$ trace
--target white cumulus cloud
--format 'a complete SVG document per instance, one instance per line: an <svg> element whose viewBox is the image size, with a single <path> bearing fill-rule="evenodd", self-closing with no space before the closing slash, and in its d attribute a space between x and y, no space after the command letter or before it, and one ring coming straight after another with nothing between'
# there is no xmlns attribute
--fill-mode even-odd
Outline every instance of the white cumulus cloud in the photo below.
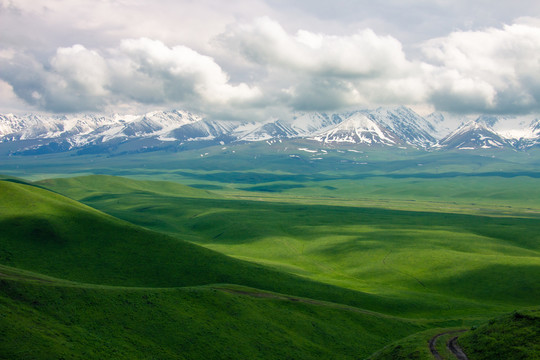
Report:
<svg viewBox="0 0 540 360"><path fill-rule="evenodd" d="M281 86L286 104L298 110L317 110L392 104L431 105L440 110L464 113L513 113L536 112L540 111L540 26L529 18L522 23L474 31L455 31L444 37L433 39L419 45L422 55L414 60L408 58L400 42L391 36L381 36L369 29L361 30L349 35L331 35L300 30L293 34L288 33L278 22L268 18L260 18L250 23L233 27L219 38L226 47L234 49L246 59L267 69L268 81L274 86Z"/></svg>
<svg viewBox="0 0 540 360"><path fill-rule="evenodd" d="M252 61L265 65L276 66L306 73L344 77L366 77L379 76L386 73L393 73L404 71L410 64L406 59L400 42L389 36L379 36L369 29L362 30L352 35L336 36L300 30L294 35L289 35L279 23L264 16L251 23L237 26L221 37L222 41L228 46L235 49Z"/></svg>
<svg viewBox="0 0 540 360"><path fill-rule="evenodd" d="M435 105L446 110L459 111L499 112L497 113L540 111L540 26L533 24L515 24L497 28L490 28L480 31L454 32L445 37L431 40L425 43L422 49L428 62L437 67L432 78L433 94L432 99Z"/></svg>
<svg viewBox="0 0 540 360"><path fill-rule="evenodd" d="M56 46L52 49L18 47L16 33L0 32L0 43L13 43L0 49L0 83L4 91L39 109L58 112L113 109L135 106L181 108L217 115L222 118L248 117L267 118L293 110L314 111L392 105L410 105L461 113L540 113L540 21L534 17L522 18L514 24L471 31L457 31L414 45L404 46L396 37L379 34L367 27L334 34L295 28L267 17L250 18L245 21L231 21L230 26L220 25L220 32L213 40L195 49L183 42L163 40L174 38L165 36L128 38L101 46L92 41L68 42L68 46ZM46 9L27 0L20 3L22 14L44 15L66 9L56 0ZM123 2L102 2L98 14L110 8L120 6ZM414 58L406 51L415 48ZM5 14L17 11L7 9L4 1ZM236 7L248 0L236 0ZM93 28L86 22L85 28Z"/></svg>
<svg viewBox="0 0 540 360"><path fill-rule="evenodd" d="M122 41L120 48L120 53L128 58L132 63L132 76L146 76L153 81L158 81L161 85L163 95L172 101L180 101L193 96L201 99L204 103L213 104L239 103L254 100L261 95L257 88L252 88L244 83L233 85L229 84L229 77L212 58L201 54L185 46L177 46L170 48L159 41L144 38L135 40L131 39Z"/></svg>
<svg viewBox="0 0 540 360"><path fill-rule="evenodd" d="M249 24L245 24L234 27L220 37L221 43L228 48L234 49L247 59L267 68L272 86L282 86L285 103L296 110L327 110L358 106L369 106L376 104L414 103L423 101L426 96L422 79L422 64L408 60L399 41L390 36L380 36L369 29L360 30L350 35L337 36L300 30L293 35L288 33L279 23L264 16Z"/></svg>
<svg viewBox="0 0 540 360"><path fill-rule="evenodd" d="M123 40L118 49L108 49L100 54L96 51L79 45L57 49L56 53L46 64L42 64L30 55L20 54L0 57L1 64L0 77L10 84L18 95L29 103L37 105L47 110L59 112L70 111L97 110L131 101L149 104L185 107L197 107L200 111L210 107L214 112L223 107L222 111L226 111L227 107L257 101L261 94L258 88L249 86L244 83L231 84L228 76L212 58L201 54L185 46L168 47L159 41L144 38Z"/></svg>

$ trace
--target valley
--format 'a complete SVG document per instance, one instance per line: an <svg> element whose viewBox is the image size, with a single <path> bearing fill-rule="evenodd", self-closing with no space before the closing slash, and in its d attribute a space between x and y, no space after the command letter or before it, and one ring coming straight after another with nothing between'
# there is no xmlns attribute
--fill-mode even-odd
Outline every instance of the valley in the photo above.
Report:
<svg viewBox="0 0 540 360"><path fill-rule="evenodd" d="M162 151L118 156L59 154L5 157L0 165L2 205L1 274L3 314L2 333L8 335L1 351L18 359L16 344L29 342L27 350L75 357L97 358L114 350L118 358L136 358L155 353L161 358L207 358L234 349L226 358L285 358L294 354L299 358L432 359L427 342L438 332L475 328L500 315L523 309L536 309L540 300L540 244L536 230L540 227L539 187L535 152L521 153L485 149L467 152L434 152L315 146L310 142L284 141L271 144L263 142L205 148L170 153ZM98 346L96 341L105 335L108 341ZM114 318L110 325L95 319ZM113 335L121 326L123 335Z"/></svg>

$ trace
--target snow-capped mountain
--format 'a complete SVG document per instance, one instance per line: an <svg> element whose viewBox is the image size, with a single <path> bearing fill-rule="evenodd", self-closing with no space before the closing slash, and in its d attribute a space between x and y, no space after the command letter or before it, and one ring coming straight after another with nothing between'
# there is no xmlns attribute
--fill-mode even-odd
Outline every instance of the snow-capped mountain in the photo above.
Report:
<svg viewBox="0 0 540 360"><path fill-rule="evenodd" d="M536 147L540 146L540 119L537 119L533 122L532 122L530 127L532 136L531 137L528 141L528 146L531 147L536 146Z"/></svg>
<svg viewBox="0 0 540 360"><path fill-rule="evenodd" d="M238 141L258 141L285 138L293 138L298 136L298 133L285 122L280 120L275 120L275 121L260 123L248 123L240 125L233 133Z"/></svg>
<svg viewBox="0 0 540 360"><path fill-rule="evenodd" d="M427 122L431 124L434 130L434 131L429 133L439 141L457 129L464 124L472 120L476 119L476 117L463 116L447 114L447 113L434 112L424 117Z"/></svg>
<svg viewBox="0 0 540 360"><path fill-rule="evenodd" d="M365 144L373 145L376 144L394 146L402 142L395 134L380 124L371 119L365 114L361 112L356 112L345 115L343 121L327 130L321 131L311 138L324 143L342 143Z"/></svg>
<svg viewBox="0 0 540 360"><path fill-rule="evenodd" d="M14 115L0 115L0 142L9 142L23 141L26 149L50 148L49 144L56 144L52 148L66 150L111 142L115 143L132 139L148 138L165 139L170 132L182 126L203 120L200 116L188 112L175 110L167 112L159 111L148 113L140 116L132 115L116 115L107 116L86 114L82 115L56 116L30 115L18 117Z"/></svg>
<svg viewBox="0 0 540 360"><path fill-rule="evenodd" d="M444 148L455 149L499 148L512 147L512 143L498 134L490 127L479 119L477 120L471 121L461 126L453 132L444 138L439 143L439 145Z"/></svg>
<svg viewBox="0 0 540 360"><path fill-rule="evenodd" d="M534 147L540 147L540 119L534 119L527 128L524 135L514 144L517 148L522 149L526 149Z"/></svg>
<svg viewBox="0 0 540 360"><path fill-rule="evenodd" d="M87 134L100 127L111 125L117 123L117 119L101 116L88 115L54 116L36 115L32 114L20 117L10 114L7 115L0 115L0 141L11 141L32 139L45 138L52 138L80 134Z"/></svg>
<svg viewBox="0 0 540 360"><path fill-rule="evenodd" d="M439 141L436 147L451 149L512 148L520 150L524 150L534 146L540 143L540 119L535 119L529 116L521 117L495 116L493 115L483 115L462 124L455 130Z"/></svg>
<svg viewBox="0 0 540 360"><path fill-rule="evenodd" d="M0 144L11 153L30 153L34 154L75 150L82 152L106 152L128 143L128 152L142 148L149 149L173 148L186 144L199 147L218 144L261 141L275 139L304 139L334 146L347 145L402 147L409 147L421 149L452 149L509 148L523 150L540 145L540 120L530 117L481 116L474 119L437 113L422 117L409 108L401 106L392 108L380 108L373 110L361 110L339 113L299 113L287 118L258 121L225 121L206 119L199 115L180 110L151 112L143 115L114 115L108 116L87 114L58 116L32 115L18 116L10 114L0 116Z"/></svg>
<svg viewBox="0 0 540 360"><path fill-rule="evenodd" d="M506 139L518 139L534 137L530 127L531 123L535 119L528 116L517 117L486 115L482 115L475 120L476 122L484 124L498 134Z"/></svg>
<svg viewBox="0 0 540 360"><path fill-rule="evenodd" d="M403 106L391 109L379 108L373 111L364 111L366 115L389 130L398 138L402 140L407 144L422 148L428 148L437 142L433 134L437 133L435 127L428 121L410 109Z"/></svg>
<svg viewBox="0 0 540 360"><path fill-rule="evenodd" d="M238 125L238 123L230 121L228 122L221 122L206 119L194 122L176 128L168 133L167 136L159 139L166 141L220 141L229 142L235 139L231 134Z"/></svg>
<svg viewBox="0 0 540 360"><path fill-rule="evenodd" d="M295 131L298 136L304 137L309 136L322 130L331 128L331 127L340 123L344 120L341 114L329 114L323 113L316 112L312 113L303 113L294 115L290 120L286 121L291 129Z"/></svg>
<svg viewBox="0 0 540 360"><path fill-rule="evenodd" d="M131 137L160 136L165 136L172 131L182 126L203 120L200 116L185 112L175 110L170 112L154 112L146 114L140 118L125 124L122 128L121 133L126 136Z"/></svg>

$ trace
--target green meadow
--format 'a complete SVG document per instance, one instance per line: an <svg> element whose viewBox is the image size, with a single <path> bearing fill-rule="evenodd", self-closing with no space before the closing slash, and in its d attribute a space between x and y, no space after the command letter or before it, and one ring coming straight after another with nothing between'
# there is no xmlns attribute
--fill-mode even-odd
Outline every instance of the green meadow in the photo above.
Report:
<svg viewBox="0 0 540 360"><path fill-rule="evenodd" d="M176 153L150 153L121 156L52 156L6 159L0 166L0 221L0 358L164 358L207 359L212 358L319 359L432 359L427 342L435 335L450 330L469 330L458 340L471 359L539 357L539 350L531 345L539 338L537 308L540 304L540 179L534 153L423 153L407 150L395 153L317 149L318 153L301 151L312 144L276 144L269 150L260 144L220 147ZM446 358L452 358L441 339L438 350ZM526 340L514 344L511 334Z"/></svg>
<svg viewBox="0 0 540 360"><path fill-rule="evenodd" d="M138 181L105 176L86 177L40 181L38 185L47 187L114 216L156 231L179 237L235 258L257 263L319 282L366 293L400 300L401 307L375 308L396 315L440 317L499 309L534 305L540 301L540 288L536 285L540 274L540 233L540 218L532 218L390 209L344 205L302 204L298 198L288 202L286 197L282 201L240 200L222 197L208 198L208 192L195 189L189 197L184 190L178 189L179 196L172 196L161 183L164 190L126 191L129 187L137 189ZM95 184L104 183L108 190L96 192Z"/></svg>
<svg viewBox="0 0 540 360"><path fill-rule="evenodd" d="M364 357L389 342L424 327L410 321L347 309L324 303L318 304L270 297L264 298L241 295L225 291L226 287L217 286L207 287L203 286L161 289L149 288L106 287L77 283L66 284L62 281L44 280L37 274L29 282L18 276L8 277L4 275L1 282L0 310L2 314L0 351L2 358L13 359L44 358L101 359L105 358L126 359L152 358L167 359L206 359L217 358L228 359L251 358L269 359L284 358L353 358Z"/></svg>

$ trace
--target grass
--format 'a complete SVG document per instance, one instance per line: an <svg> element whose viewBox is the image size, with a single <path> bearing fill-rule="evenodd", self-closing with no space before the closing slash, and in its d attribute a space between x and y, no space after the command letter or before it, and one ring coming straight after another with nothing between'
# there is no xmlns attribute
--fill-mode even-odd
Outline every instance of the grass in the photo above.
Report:
<svg viewBox="0 0 540 360"><path fill-rule="evenodd" d="M388 345L374 353L369 358L369 360L422 360L433 359L428 344L431 338L443 330L435 328L430 330L422 331L406 337Z"/></svg>
<svg viewBox="0 0 540 360"><path fill-rule="evenodd" d="M428 294L422 302L408 284L401 287L399 293L410 296L409 304L403 299L384 303L384 296L372 298L361 293L324 285L235 260L168 236L134 226L59 195L34 186L8 181L0 181L2 201L3 232L1 241L4 266L0 266L0 336L0 355L9 359L42 358L171 358L201 359L212 358L252 358L271 359L294 358L351 358L390 359L430 359L427 342L440 328L477 324L491 312L502 311L484 304L483 315L471 310L469 300L463 309L451 309L443 315L433 304L421 313L407 308L415 302L423 306L436 300ZM506 242L510 239L511 229L506 233L500 231L509 226L533 226L535 219L492 218L500 228L484 229L483 237L493 232ZM416 318L420 313L439 320L408 320L344 305L350 299L373 308L377 301L387 313L406 313ZM505 329L532 343L538 335L536 318L524 327L522 322L514 327L504 324L495 329ZM101 180L108 184L108 196L88 195L95 199L106 199L122 181L108 176L66 180L81 186L88 179L96 188ZM282 294L253 288L217 284L212 271L218 271L222 276L229 272L233 283L242 284L257 281L266 289L283 289ZM486 337L485 325L477 328L471 348L484 349L500 319L490 322L490 337ZM412 220L402 212L371 209L368 214L393 218L398 229ZM473 217L468 224L466 215L438 214L447 218L453 216L466 228L484 217ZM491 268L479 278L500 277L516 268L510 266L498 272ZM534 244L513 238L518 249L506 248L514 256ZM464 243L455 245L457 252L490 252ZM271 209L278 213L291 204L272 204L266 211L266 220L273 220ZM166 257L187 262L192 272L185 267L168 268ZM258 203L240 202L249 215L261 210ZM141 191L140 186L133 186L133 191L124 193L157 196L157 191ZM499 288L495 291L529 291L519 281L510 289ZM531 319L532 311L512 314L512 319ZM517 272L534 278L535 269L517 267ZM195 193L185 190L175 198L187 200ZM337 291L339 301L331 303L328 288ZM530 358L539 352L534 347L522 350ZM115 270L131 274L119 278L109 263L114 262ZM498 301L514 303L517 293ZM481 295L466 292L463 297L482 299ZM310 290L311 299L289 294L301 294ZM330 207L331 211L351 211L346 207ZM446 305L454 306L460 301L446 298ZM59 277L47 276L19 268L30 269ZM498 343L509 343L506 332ZM151 257L136 258L152 249ZM129 257L137 266L122 260L123 256ZM77 269L77 262L84 266L86 274ZM84 254L84 258L70 258L74 253ZM242 277L242 269L251 273L249 277ZM194 227L200 234L207 226ZM229 199L205 199L222 203ZM129 243L129 247L118 247L116 243ZM306 217L317 223L323 218ZM477 279L460 279L467 284ZM193 258L205 264L199 268ZM457 287L446 280L445 287ZM276 284L270 277L281 276ZM391 253L383 259L389 264ZM349 226L365 216L361 214ZM396 237L394 244L405 240ZM305 233L306 229L297 229L298 233ZM172 192L162 196L175 197ZM246 234L244 244L250 244ZM91 256L99 252L100 259ZM162 271L152 271L157 265ZM43 183L51 187L54 182Z"/></svg>
<svg viewBox="0 0 540 360"><path fill-rule="evenodd" d="M525 359L540 359L540 309L537 308L516 311L494 319L472 330L460 337L458 341L465 351L471 360L498 359L518 360Z"/></svg>
<svg viewBox="0 0 540 360"><path fill-rule="evenodd" d="M48 359L52 358L95 359L111 358L120 359L236 359L243 358L274 359L295 358L312 359L323 358L354 359L367 356L386 343L423 327L407 321L305 303L236 295L210 287L200 287L168 289L102 288L84 285L70 286L35 284L19 281L1 280L0 313L2 317L0 323L0 357L12 359Z"/></svg>
<svg viewBox="0 0 540 360"><path fill-rule="evenodd" d="M233 259L165 235L146 230L114 218L59 195L33 186L0 180L2 233L0 240L2 259L0 269L0 357L13 359L34 358L166 358L204 359L209 358L259 358L263 359L296 358L350 358L365 357L385 344L423 328L427 324L374 313L343 304L378 303L381 299L360 293L317 283ZM258 289L215 284L224 282L246 285L259 285L270 292ZM271 291L281 290L286 296ZM341 303L328 303L333 299ZM318 300L300 297L309 296Z"/></svg>
<svg viewBox="0 0 540 360"><path fill-rule="evenodd" d="M516 306L531 306L540 302L540 288L537 283L540 273L540 240L536 229L540 226L540 219L417 211L407 211L355 206L333 206L294 202L249 201L218 197L194 198L185 196L181 193L175 195L144 192L124 192L111 188L111 177L86 177L82 178L50 180L39 184L71 196L82 193L81 201L118 217L154 230L179 236L236 258L256 262L286 272L339 287L372 294L387 299L399 299L399 306L375 309L397 315L431 317L437 318L468 316L512 310ZM108 189L99 196L84 196L86 192L79 189L87 184L96 188L100 182ZM121 187L121 182L117 178L114 183Z"/></svg>
<svg viewBox="0 0 540 360"><path fill-rule="evenodd" d="M486 322L494 316L540 303L539 183L537 153L480 152L424 153L408 150L384 151L325 149L311 142L272 145L256 144L209 148L202 158L197 149L178 153L153 153L118 156L77 156L55 155L6 158L0 165L0 171L10 175L0 186L0 317L0 358L26 358L34 356L65 358L326 358L431 359L426 342L435 334L447 329L477 326L459 341L472 354L489 351L493 343L519 349L532 359L540 350L512 342L511 334L536 342L537 327L510 316ZM58 178L30 184L12 175L34 180L54 177ZM66 178L85 174L122 175L132 177L90 176ZM299 147L315 149L318 153L307 153Z"/></svg>
<svg viewBox="0 0 540 360"><path fill-rule="evenodd" d="M365 307L375 310L395 307L397 300L328 285L225 256L221 254L167 235L148 230L122 221L49 191L27 185L0 181L0 226L3 230L0 234L0 263L73 281L109 285L149 287L173 287L225 283L238 284L278 292Z"/></svg>
<svg viewBox="0 0 540 360"><path fill-rule="evenodd" d="M258 191L273 194L298 195L346 199L435 201L494 207L506 206L539 209L537 199L540 191L538 166L536 149L526 152L484 150L480 151L428 152L403 149L387 149L351 148L342 150L308 141L286 141L270 145L264 142L213 147L175 152L128 153L100 155L77 155L73 153L44 155L38 157L22 156L4 156L0 165L0 172L33 180L89 174L102 174L117 175L154 180L167 180L225 192ZM302 147L317 151L317 153L306 153Z"/></svg>

